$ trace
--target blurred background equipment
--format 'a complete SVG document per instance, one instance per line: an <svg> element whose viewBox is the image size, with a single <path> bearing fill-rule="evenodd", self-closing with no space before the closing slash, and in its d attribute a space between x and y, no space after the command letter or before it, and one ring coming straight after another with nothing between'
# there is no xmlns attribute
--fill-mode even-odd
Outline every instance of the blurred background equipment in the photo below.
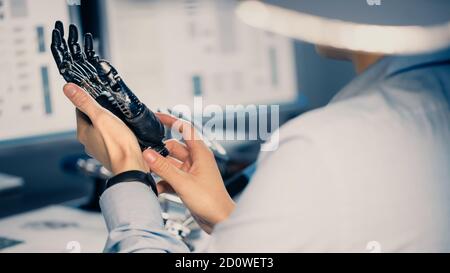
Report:
<svg viewBox="0 0 450 273"><path fill-rule="evenodd" d="M73 109L67 107L66 100L60 91L62 82L59 78L57 71L54 67L49 51L50 31L55 19L60 18L66 21L71 21L70 11L64 1L46 0L39 1L19 0L1 0L0 11L0 134L0 141L22 138L37 135L44 135L74 130Z"/></svg>
<svg viewBox="0 0 450 273"><path fill-rule="evenodd" d="M289 103L296 100L298 96L295 74L294 45L290 39L249 27L234 16L237 1L223 0L211 1L207 0L153 1L134 1L110 0L104 2L105 16L104 31L109 37L108 50L112 62L121 72L124 78L133 84L132 90L140 90L138 96L149 103L151 107L171 107L177 104L192 105L194 96L202 96L205 104L252 104Z"/></svg>
<svg viewBox="0 0 450 273"><path fill-rule="evenodd" d="M98 210L97 196L102 191L100 185L109 174L85 154L82 146L76 141L74 108L62 93L63 80L59 76L48 49L54 22L59 19L67 25L74 22L84 32L93 33L95 51L112 61L129 85L149 107L164 109L180 104L192 105L194 98L203 98L203 105L212 104L275 104L280 105L280 125L305 111L325 105L335 93L355 75L350 64L322 59L316 54L313 46L298 42L267 32L251 28L237 20L234 11L237 2L232 0L83 0L79 1L47 0L0 0L0 101L0 173L4 191L0 190L0 218L56 204L60 206L41 209L24 215L0 220L0 245L24 249L36 232L29 223L55 221L62 223L69 221L60 205L83 208L87 218L96 223L102 223L101 215L85 212ZM248 181L233 175L255 162L261 141L221 141L219 145L225 148L231 164L225 175L244 182L229 188L236 195ZM166 228L189 240L197 235L188 215L181 211L181 217L169 211L179 205L172 195L162 198ZM69 211L67 215L82 218L80 210ZM65 230L77 229L72 225L67 225ZM66 244L57 246L64 251ZM17 233L11 233L11 228L17 229ZM95 229L94 233L106 232ZM29 235L20 235L21 230ZM83 223L77 225L83 228Z"/></svg>
<svg viewBox="0 0 450 273"><path fill-rule="evenodd" d="M75 127L74 110L68 104L61 90L63 84L54 65L49 49L51 30L55 20L60 19L69 22L79 23L79 8L75 6L67 6L66 1L54 0L31 1L27 0L0 0L0 172L18 177L24 182L20 190L20 201L14 198L14 202L3 205L9 197L0 196L0 217L42 206L46 204L56 203L79 197L88 193L90 185L86 183L79 183L61 170L61 159L72 153L83 154L81 146L74 141Z"/></svg>

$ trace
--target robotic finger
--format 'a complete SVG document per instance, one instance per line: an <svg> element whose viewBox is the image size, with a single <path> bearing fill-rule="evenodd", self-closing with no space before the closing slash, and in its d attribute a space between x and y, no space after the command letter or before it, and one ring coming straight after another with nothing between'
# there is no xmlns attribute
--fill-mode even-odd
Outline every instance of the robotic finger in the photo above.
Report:
<svg viewBox="0 0 450 273"><path fill-rule="evenodd" d="M95 69L87 60L86 56L82 50L80 45L78 42L79 37L77 28L75 25L71 24L69 27L68 46L73 59L75 63L79 64L81 68L85 71L86 75L94 82L98 84L102 85L99 79Z"/></svg>
<svg viewBox="0 0 450 273"><path fill-rule="evenodd" d="M98 62L99 61L99 57L97 56L95 52L94 47L93 37L91 33L86 33L84 37L84 51L86 55L88 61L92 64L94 64Z"/></svg>
<svg viewBox="0 0 450 273"><path fill-rule="evenodd" d="M66 53L64 49L62 39L60 33L57 29L54 29L52 33L52 39L51 50L59 71L66 81L74 83L82 87L89 93L94 97L98 96L98 92L96 90L80 72L74 68L73 61L70 55Z"/></svg>
<svg viewBox="0 0 450 273"><path fill-rule="evenodd" d="M56 34L52 37L53 39L52 44L54 43L59 51L62 55L63 57L71 66L70 70L74 71L75 72L80 76L85 77L87 78L88 76L84 70L75 62L74 63L73 58L70 52L66 41L64 38L64 28L62 22L58 21L55 24L54 32L59 33L59 34L60 35Z"/></svg>

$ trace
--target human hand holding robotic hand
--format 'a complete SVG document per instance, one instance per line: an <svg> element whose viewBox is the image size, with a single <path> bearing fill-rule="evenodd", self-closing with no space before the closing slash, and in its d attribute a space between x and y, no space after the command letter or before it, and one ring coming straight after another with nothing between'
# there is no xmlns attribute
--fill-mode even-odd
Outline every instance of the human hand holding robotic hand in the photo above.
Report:
<svg viewBox="0 0 450 273"><path fill-rule="evenodd" d="M99 58L93 50L93 39L91 34L85 34L84 52L78 42L78 31L75 25L70 25L67 43L64 37L64 28L62 23L57 21L52 34L51 50L60 73L68 83L64 88L64 93L77 108L77 127L79 141L85 146L86 152L98 160L105 167L114 174L135 170L146 172L151 171L163 179L157 186L158 192L175 192L183 201L203 229L209 233L217 223L227 218L234 208L234 203L226 189L221 176L225 169L227 158L226 153L218 143L203 138L193 139L185 136L188 131L196 135L193 123L160 113L155 114L142 103L125 84L114 67L106 61ZM164 125L173 128L175 123L182 124L186 130L179 131L183 136L184 144L173 139L164 143L165 133ZM143 157L141 151L145 149Z"/></svg>
<svg viewBox="0 0 450 273"><path fill-rule="evenodd" d="M143 152L145 162L152 171L163 179L157 186L159 192L176 192L201 228L208 233L212 232L216 224L228 218L236 206L227 191L213 153L203 140L203 138L191 123L168 114L158 113L159 118L163 124L181 134L184 143L172 139L166 142L168 150L170 151L170 156L165 158L153 150L149 149Z"/></svg>
<svg viewBox="0 0 450 273"><path fill-rule="evenodd" d="M125 123L135 135L142 150L149 148L153 149L163 156L167 156L169 153L163 142L165 135L165 130L163 125L151 110L146 107L134 94L127 86L120 76L115 68L108 62L97 56L93 48L93 38L91 34L86 34L84 38L84 52L78 41L78 28L74 25L70 25L67 42L64 37L64 27L62 22L56 21L52 36L51 50L60 73L68 83L74 83L83 89L103 107L108 110Z"/></svg>

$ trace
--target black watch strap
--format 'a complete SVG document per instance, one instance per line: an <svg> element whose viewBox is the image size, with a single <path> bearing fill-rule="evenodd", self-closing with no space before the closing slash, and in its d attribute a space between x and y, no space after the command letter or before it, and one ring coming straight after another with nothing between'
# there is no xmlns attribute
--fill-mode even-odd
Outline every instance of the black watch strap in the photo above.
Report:
<svg viewBox="0 0 450 273"><path fill-rule="evenodd" d="M145 184L151 188L154 193L158 196L156 185L156 184L150 173L146 173L141 171L134 170L132 171L127 171L116 175L110 178L106 181L106 185L105 190L117 184L125 182L141 182Z"/></svg>

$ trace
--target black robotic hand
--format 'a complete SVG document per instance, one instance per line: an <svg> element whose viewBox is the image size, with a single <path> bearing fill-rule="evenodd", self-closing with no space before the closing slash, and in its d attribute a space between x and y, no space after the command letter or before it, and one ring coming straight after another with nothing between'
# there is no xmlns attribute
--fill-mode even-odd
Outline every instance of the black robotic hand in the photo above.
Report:
<svg viewBox="0 0 450 273"><path fill-rule="evenodd" d="M70 25L69 30L69 34L67 42L64 37L64 27L62 22L56 21L52 36L51 50L59 71L67 82L74 83L81 87L93 97L98 103L118 117L133 131L137 138L142 149L151 148L155 150L166 157L169 153L163 142L165 135L165 130L163 125L151 110L144 105L126 85L119 75L117 71L111 64L97 56L93 48L93 40L92 35L88 33L84 37L84 52L78 41L78 28L74 25Z"/></svg>

